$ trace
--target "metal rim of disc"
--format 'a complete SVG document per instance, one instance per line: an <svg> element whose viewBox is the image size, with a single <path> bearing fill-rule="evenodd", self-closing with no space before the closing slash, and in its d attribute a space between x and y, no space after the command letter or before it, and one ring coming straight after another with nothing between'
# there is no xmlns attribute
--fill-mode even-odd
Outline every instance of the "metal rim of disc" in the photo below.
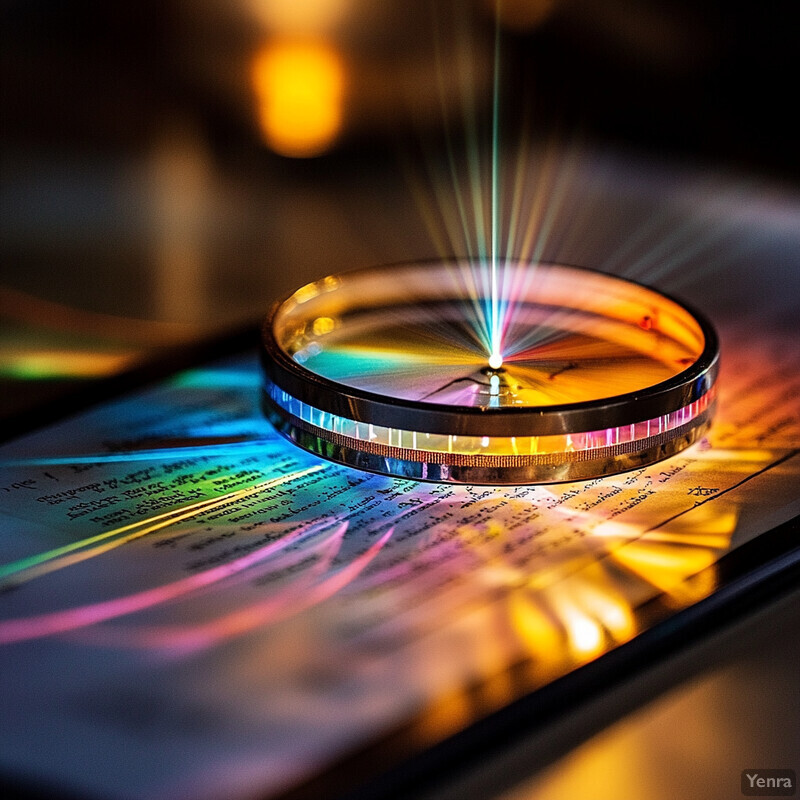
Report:
<svg viewBox="0 0 800 800"><path fill-rule="evenodd" d="M632 292L654 308L686 316L703 341L693 362L667 379L630 392L580 402L524 407L456 406L383 395L334 380L313 371L294 359L276 331L276 322L305 312L302 307L340 309L343 295L358 296L360 285L434 277L436 270L461 268L470 261L454 259L366 268L328 277L304 286L273 306L263 325L261 353L264 378L263 407L269 419L283 435L318 456L361 469L405 478L462 483L508 484L583 480L642 467L677 453L697 440L707 430L714 412L719 355L718 339L712 325L700 314L661 292L626 279L583 268L556 264L510 262L514 269L543 270L555 280L586 280L609 293ZM490 440L492 452L446 452L443 446L427 447L425 443L445 436ZM508 444L518 437L548 443L545 452L512 452ZM371 310L392 309L391 288ZM376 442L372 430L389 432ZM588 446L575 446L575 440L591 442Z"/></svg>

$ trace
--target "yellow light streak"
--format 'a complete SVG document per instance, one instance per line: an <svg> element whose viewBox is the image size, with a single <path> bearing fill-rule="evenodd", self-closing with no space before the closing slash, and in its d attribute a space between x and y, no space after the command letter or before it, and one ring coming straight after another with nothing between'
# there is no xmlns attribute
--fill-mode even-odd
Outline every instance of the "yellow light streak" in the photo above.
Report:
<svg viewBox="0 0 800 800"><path fill-rule="evenodd" d="M117 352L88 352L72 349L39 348L22 352L0 352L0 375L17 379L29 380L96 378L114 374L132 366L140 354L136 351L128 350Z"/></svg>
<svg viewBox="0 0 800 800"><path fill-rule="evenodd" d="M575 586L574 592L575 596L589 615L601 623L617 642L623 642L632 638L635 633L636 627L633 612L629 602L607 581L602 582L598 581L581 583Z"/></svg>
<svg viewBox="0 0 800 800"><path fill-rule="evenodd" d="M580 660L589 660L603 653L606 648L602 628L579 604L565 594L558 593L553 599L553 604L566 630L570 649L574 657Z"/></svg>
<svg viewBox="0 0 800 800"><path fill-rule="evenodd" d="M558 673L562 665L564 644L554 617L544 611L531 592L513 591L508 595L508 611L513 630L520 639L536 663L537 671L546 675Z"/></svg>
<svg viewBox="0 0 800 800"><path fill-rule="evenodd" d="M664 593L679 601L685 601L697 595L704 596L708 593L708 588L696 592L697 587L688 587L686 582L689 577L695 575L715 563L717 556L716 552L708 548L685 546L643 540L625 545L614 552L615 561L633 572ZM688 589L689 595L684 597Z"/></svg>
<svg viewBox="0 0 800 800"><path fill-rule="evenodd" d="M9 575L5 581L0 581L0 588L5 583L16 585L102 554L164 528L200 515L226 503L266 491L276 486L324 469L326 465L318 465L290 474L260 482L251 487L232 491L217 497L202 500L75 542L25 560L32 561L31 565L12 571L13 564L4 566Z"/></svg>

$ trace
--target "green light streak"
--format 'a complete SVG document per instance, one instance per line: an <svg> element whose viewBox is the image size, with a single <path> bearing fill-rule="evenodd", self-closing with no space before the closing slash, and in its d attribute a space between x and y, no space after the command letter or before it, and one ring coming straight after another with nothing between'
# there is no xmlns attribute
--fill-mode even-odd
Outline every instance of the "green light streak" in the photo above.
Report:
<svg viewBox="0 0 800 800"><path fill-rule="evenodd" d="M0 583L12 576L16 576L15 583L45 574L104 552L165 527L201 514L227 502L271 489L278 485L324 469L326 465L319 465L258 483L251 487L234 491L193 503L116 528L96 535L0 566Z"/></svg>
<svg viewBox="0 0 800 800"><path fill-rule="evenodd" d="M491 191L491 324L491 348L490 357L502 356L501 327L500 321L497 271L498 263L499 178L499 88L500 66L500 31L499 14L500 0L497 0L495 19L495 41L493 87L492 136Z"/></svg>

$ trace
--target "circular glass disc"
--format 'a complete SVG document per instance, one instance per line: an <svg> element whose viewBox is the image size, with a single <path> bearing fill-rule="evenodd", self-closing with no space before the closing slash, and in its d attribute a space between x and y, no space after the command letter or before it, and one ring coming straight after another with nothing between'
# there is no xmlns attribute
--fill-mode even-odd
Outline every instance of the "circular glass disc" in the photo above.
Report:
<svg viewBox="0 0 800 800"><path fill-rule="evenodd" d="M351 465L403 477L476 483L540 482L592 477L641 466L678 451L698 438L710 420L717 361L717 340L709 324L677 302L641 285L590 270L545 264L450 261L396 265L331 276L302 288L274 308L264 327L265 410L281 432L315 453Z"/></svg>

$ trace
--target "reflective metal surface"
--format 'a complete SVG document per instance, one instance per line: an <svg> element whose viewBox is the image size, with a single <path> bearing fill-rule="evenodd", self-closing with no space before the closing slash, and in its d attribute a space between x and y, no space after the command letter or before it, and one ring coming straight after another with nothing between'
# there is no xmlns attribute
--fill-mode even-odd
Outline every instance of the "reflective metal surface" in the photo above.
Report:
<svg viewBox="0 0 800 800"><path fill-rule="evenodd" d="M464 260L397 265L331 276L301 288L274 309L263 329L266 412L283 434L317 455L372 471L438 481L493 483L544 482L590 478L644 466L686 448L705 430L713 413L718 353L717 337L708 323L669 298L640 285L597 272L559 265L504 262L498 265Z"/></svg>

